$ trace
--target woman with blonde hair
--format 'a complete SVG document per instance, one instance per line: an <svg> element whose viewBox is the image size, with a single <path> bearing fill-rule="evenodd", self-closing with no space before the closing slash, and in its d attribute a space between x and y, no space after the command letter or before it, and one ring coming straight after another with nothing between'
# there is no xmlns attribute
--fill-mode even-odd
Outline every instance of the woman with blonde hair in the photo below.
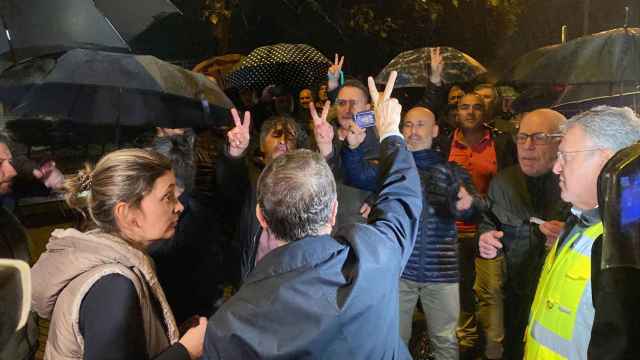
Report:
<svg viewBox="0 0 640 360"><path fill-rule="evenodd" d="M180 338L173 314L157 279L153 264L144 250L150 243L173 236L183 206L177 199L175 177L168 159L155 152L139 149L123 149L105 155L93 169L88 166L66 182L66 200L70 207L81 210L93 229L83 233L75 229L55 230L52 234L45 252L32 269L33 287L33 309L42 317L51 321L44 359L195 359L201 357L206 320L202 318Z"/></svg>

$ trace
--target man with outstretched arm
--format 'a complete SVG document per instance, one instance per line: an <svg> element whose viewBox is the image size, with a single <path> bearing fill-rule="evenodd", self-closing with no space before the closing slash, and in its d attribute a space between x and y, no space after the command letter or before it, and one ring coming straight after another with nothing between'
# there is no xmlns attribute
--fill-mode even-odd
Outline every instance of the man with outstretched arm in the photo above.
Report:
<svg viewBox="0 0 640 360"><path fill-rule="evenodd" d="M304 150L294 151L278 157L265 168L258 181L258 202L256 214L263 229L269 236L260 239L270 251L258 262L242 287L211 319L205 341L206 357L211 360L232 358L251 359L271 358L288 359L312 358L339 359L411 359L410 355L400 337L398 321L398 280L412 250L416 238L418 218L422 210L420 184L414 161L398 129L402 108L396 99L389 99L397 73L392 73L383 95L379 95L371 77L369 87L375 106L377 128L381 139L381 185L378 199L369 218L369 224L352 224L341 227L332 234L338 205L333 174L320 154ZM314 119L316 131L321 132L317 138L332 142L332 129L323 116Z"/></svg>

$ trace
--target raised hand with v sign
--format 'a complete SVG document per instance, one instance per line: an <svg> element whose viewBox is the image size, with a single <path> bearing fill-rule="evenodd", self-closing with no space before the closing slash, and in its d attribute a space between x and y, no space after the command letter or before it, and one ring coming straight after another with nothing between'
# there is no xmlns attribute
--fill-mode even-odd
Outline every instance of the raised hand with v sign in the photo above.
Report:
<svg viewBox="0 0 640 360"><path fill-rule="evenodd" d="M244 112L244 120L241 121L239 112L234 107L231 112L235 125L235 127L228 132L227 135L229 143L229 154L233 157L238 157L242 155L249 145L250 137L250 121L251 117L250 112Z"/></svg>
<svg viewBox="0 0 640 360"><path fill-rule="evenodd" d="M314 126L314 135L316 143L323 157L328 158L331 154L333 150L333 146L334 130L332 125L328 123L327 118L331 104L330 101L326 101L322 110L321 116L319 115L313 103L310 103L309 109L311 117L312 117Z"/></svg>
<svg viewBox="0 0 640 360"><path fill-rule="evenodd" d="M335 54L335 59L333 64L329 67L328 72L328 91L333 91L339 87L340 72L342 71L342 67L344 62L344 56L341 57L337 54Z"/></svg>
<svg viewBox="0 0 640 360"><path fill-rule="evenodd" d="M376 126L380 139L383 139L387 136L393 134L400 134L399 128L401 117L402 106L396 98L391 98L391 93L393 89L397 75L397 71L391 71L382 96L377 90L374 79L371 77L368 78L368 85L371 98L375 113Z"/></svg>

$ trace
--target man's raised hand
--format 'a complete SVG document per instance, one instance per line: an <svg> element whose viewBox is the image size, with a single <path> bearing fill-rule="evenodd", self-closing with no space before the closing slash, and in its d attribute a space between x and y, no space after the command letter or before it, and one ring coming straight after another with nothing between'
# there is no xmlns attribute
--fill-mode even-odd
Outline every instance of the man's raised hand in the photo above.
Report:
<svg viewBox="0 0 640 360"><path fill-rule="evenodd" d="M339 79L342 68L344 61L344 56L340 56L337 54L335 54L335 59L333 64L329 67L328 72L328 91L332 91L339 87Z"/></svg>
<svg viewBox="0 0 640 360"><path fill-rule="evenodd" d="M330 101L326 101L322 110L321 116L318 113L312 101L309 105L310 114L313 120L314 128L314 135L316 142L321 154L326 158L330 156L333 150L333 146L334 130L332 125L328 123L327 118L331 105Z"/></svg>
<svg viewBox="0 0 640 360"><path fill-rule="evenodd" d="M228 132L227 135L229 143L229 154L233 157L238 157L242 155L249 145L250 137L250 112L244 112L244 121L241 121L239 112L234 107L231 112L235 125L235 127Z"/></svg>
<svg viewBox="0 0 640 360"><path fill-rule="evenodd" d="M440 86L442 82L442 76L444 68L444 63L443 58L441 54L440 47L430 48L430 66L431 70L429 76L430 82L437 86Z"/></svg>
<svg viewBox="0 0 640 360"><path fill-rule="evenodd" d="M386 135L394 133L399 133L399 128L401 117L402 107L396 98L391 98L391 93L393 89L397 75L397 71L392 71L386 84L383 94L378 93L373 77L369 77L368 82L369 90L373 106L374 106L376 125L380 139L384 138Z"/></svg>

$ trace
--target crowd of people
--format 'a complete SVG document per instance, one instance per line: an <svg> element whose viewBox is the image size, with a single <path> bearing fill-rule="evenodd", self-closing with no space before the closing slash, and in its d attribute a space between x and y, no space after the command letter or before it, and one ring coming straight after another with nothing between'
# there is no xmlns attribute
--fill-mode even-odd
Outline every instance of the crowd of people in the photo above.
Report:
<svg viewBox="0 0 640 360"><path fill-rule="evenodd" d="M615 152L640 141L640 121L631 109L602 106L568 119L550 108L533 109L514 120L501 111L500 95L493 84L445 84L443 78L444 60L434 48L429 69L429 85L420 101L405 105L391 96L397 74L393 71L381 94L370 77L367 85L355 79L340 80L344 59L337 54L325 84L298 92L298 103L284 86L267 87L259 98L251 88L238 91L239 105L229 113L234 125L222 138L212 163L211 194L199 190L198 132L193 129L158 129L148 149L121 149L104 155L95 166L87 166L65 180L52 162L33 171L14 169L9 136L0 136L0 195L10 194L16 174L23 171L33 186L63 189L67 205L83 214L78 228L56 229L32 269L32 311L50 321L45 359L374 359L406 359L419 299L426 323L430 357L443 359L636 359L639 322L628 298L639 299L638 294L621 286L632 283L634 277L613 285L600 265L603 227L597 193L597 176ZM9 209L1 207L1 256L31 261L25 231ZM33 356L36 315L0 354L0 359L27 359ZM360 127L353 116L372 110L376 126Z"/></svg>

